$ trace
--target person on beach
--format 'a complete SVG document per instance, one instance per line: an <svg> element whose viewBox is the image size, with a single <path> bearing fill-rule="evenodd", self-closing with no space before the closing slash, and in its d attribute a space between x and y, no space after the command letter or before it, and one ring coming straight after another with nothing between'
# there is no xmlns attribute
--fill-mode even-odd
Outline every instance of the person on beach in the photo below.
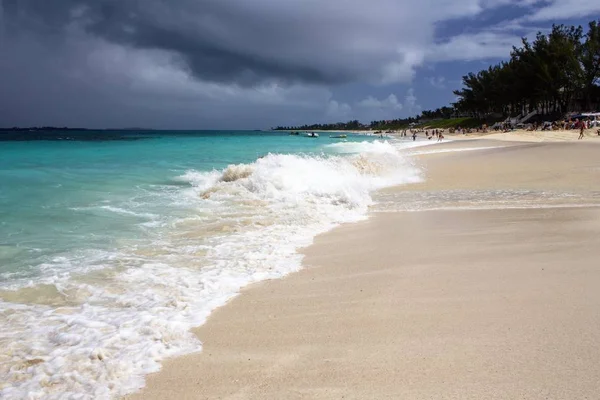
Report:
<svg viewBox="0 0 600 400"><path fill-rule="evenodd" d="M580 140L584 138L585 123L582 120L580 123L580 134L578 138L578 140Z"/></svg>
<svg viewBox="0 0 600 400"><path fill-rule="evenodd" d="M412 137L414 142L415 140L416 142L417 133L415 132L414 131Z"/></svg>
<svg viewBox="0 0 600 400"><path fill-rule="evenodd" d="M438 142L441 142L444 138L443 134L441 133L439 133L438 140Z"/></svg>

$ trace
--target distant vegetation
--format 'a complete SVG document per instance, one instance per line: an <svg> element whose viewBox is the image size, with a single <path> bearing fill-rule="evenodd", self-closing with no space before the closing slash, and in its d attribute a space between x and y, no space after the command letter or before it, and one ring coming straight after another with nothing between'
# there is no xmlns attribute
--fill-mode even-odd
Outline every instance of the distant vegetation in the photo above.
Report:
<svg viewBox="0 0 600 400"><path fill-rule="evenodd" d="M46 126L44 127L18 127L4 128L0 128L0 131L81 131L86 130L88 129L82 128L76 128L60 127Z"/></svg>
<svg viewBox="0 0 600 400"><path fill-rule="evenodd" d="M594 21L589 23L588 30L585 34L582 27L555 25L547 36L539 32L532 44L523 37L521 47L514 47L509 60L488 68L477 73L470 73L463 77L463 89L453 92L460 99L453 105L458 111L480 117L495 113L507 116L527 113L538 109L541 114L561 116L570 111L590 111L600 105L600 89L598 85L600 78L600 26Z"/></svg>
<svg viewBox="0 0 600 400"><path fill-rule="evenodd" d="M411 126L416 126L426 124L445 124L449 126L461 126L460 122L469 123L473 126L481 125L481 120L476 120L470 117L457 118L453 118L456 114L456 110L452 107L443 107L435 110L428 110L424 111L418 116L401 119L372 121L368 124L363 124L356 120L327 124L316 124L297 126L281 126L274 129L277 130L331 130L335 131L344 130L392 130L405 129ZM452 125L457 122L459 125Z"/></svg>
<svg viewBox="0 0 600 400"><path fill-rule="evenodd" d="M363 124L356 120L331 124L317 124L289 127L279 126L276 130L392 130L405 129L411 125L426 126L433 128L475 127L485 123L490 124L504 119L534 112L547 119L559 119L569 112L591 111L600 109L600 22L591 21L586 32L581 26L553 25L550 34L538 33L532 44L524 37L520 47L513 47L508 60L475 73L470 73L462 77L463 89L453 91L458 100L449 107L423 111L420 115L403 119L373 121L368 124Z"/></svg>
<svg viewBox="0 0 600 400"><path fill-rule="evenodd" d="M29 131L36 132L43 131L41 132L54 131L115 131L149 131L153 129L145 128L138 128L134 127L130 128L114 129L99 129L81 128L63 127L45 126L40 127L18 127L4 128L0 128L0 132L14 132Z"/></svg>
<svg viewBox="0 0 600 400"><path fill-rule="evenodd" d="M402 130L411 127L426 127L443 129L460 127L471 128L478 127L485 123L490 124L497 121L492 119L482 119L470 117L460 117L452 118L452 116L445 116L437 114L436 111L424 111L424 115L426 112L428 116L426 119L422 114L416 117L411 117L404 119L373 121L369 125L361 124L359 121L355 120L344 123L303 125L294 127L286 127L284 126L275 128L275 130L294 131L306 131L329 130L333 131L356 130L371 130L375 131Z"/></svg>

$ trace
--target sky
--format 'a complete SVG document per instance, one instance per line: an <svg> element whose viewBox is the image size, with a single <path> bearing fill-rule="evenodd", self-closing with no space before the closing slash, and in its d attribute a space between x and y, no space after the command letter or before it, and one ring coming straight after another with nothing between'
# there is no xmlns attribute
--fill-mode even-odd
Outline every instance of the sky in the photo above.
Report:
<svg viewBox="0 0 600 400"><path fill-rule="evenodd" d="M414 116L424 109L434 109L454 102L453 90L461 88L461 77L469 72L475 72L508 57L512 46L520 43L521 37L534 37L537 31L547 31L553 23L584 25L600 16L600 0L181 0L0 0L0 127L21 126L60 126L102 128L138 127L160 129L267 129L274 126L359 120L363 122Z"/></svg>

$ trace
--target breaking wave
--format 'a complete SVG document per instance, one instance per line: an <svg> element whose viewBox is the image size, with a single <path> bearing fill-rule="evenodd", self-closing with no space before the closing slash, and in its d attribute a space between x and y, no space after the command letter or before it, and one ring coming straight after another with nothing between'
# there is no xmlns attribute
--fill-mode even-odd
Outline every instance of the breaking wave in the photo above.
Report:
<svg viewBox="0 0 600 400"><path fill-rule="evenodd" d="M302 257L296 250L311 244L315 236L343 223L365 219L373 191L387 186L418 182L421 178L420 171L389 142L366 143L339 143L331 145L336 154L328 156L269 154L249 164L231 165L220 171L189 171L175 179L179 184L163 197L157 196L154 201L177 202L187 205L186 213L180 213L158 227L147 243L123 243L114 252L93 255L65 254L56 263L71 264L68 274L57 274L50 279L0 291L0 372L0 397L8 399L26 398L112 398L142 388L145 374L157 371L163 358L201 350L201 345L190 329L203 323L211 312L235 296L244 285L263 280L281 277L300 268ZM108 209L112 212L129 214L125 209ZM96 269L84 264L93 258ZM47 302L29 301L34 298L47 298ZM152 214L141 214L148 218L159 218Z"/></svg>

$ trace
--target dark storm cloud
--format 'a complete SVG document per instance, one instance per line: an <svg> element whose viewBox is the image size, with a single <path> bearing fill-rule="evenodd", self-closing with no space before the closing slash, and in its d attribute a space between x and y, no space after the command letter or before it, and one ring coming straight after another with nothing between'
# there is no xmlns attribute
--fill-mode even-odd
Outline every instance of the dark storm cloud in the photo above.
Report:
<svg viewBox="0 0 600 400"><path fill-rule="evenodd" d="M448 0L378 0L374 1L318 0L279 1L273 0L78 0L5 0L5 13L13 31L34 30L50 35L78 28L97 38L139 49L157 49L175 53L185 60L191 73L199 79L248 85L274 79L285 83L304 82L320 84L349 82L364 79L389 81L406 80L414 66L422 61L421 55L414 56L432 40L434 30L433 23L440 20L475 14L481 11L480 0L464 0L460 2ZM508 0L492 0L485 3L504 2Z"/></svg>
<svg viewBox="0 0 600 400"><path fill-rule="evenodd" d="M296 113L298 119L334 117L336 112L348 111L347 105L333 101L329 87L342 82L407 80L422 58L419 50L433 33L432 25L420 23L423 13L394 0L377 0L376 6L339 0L322 1L230 0L136 0L0 0L0 44L2 52L0 59L0 125L64 124L85 126L158 125L197 126L198 122L222 120L222 124L243 126L243 119L272 121ZM230 121L227 114L241 117Z"/></svg>
<svg viewBox="0 0 600 400"><path fill-rule="evenodd" d="M29 31L46 34L68 34L67 27L77 27L96 37L115 43L143 49L158 49L176 53L185 60L191 73L199 79L248 85L271 79L276 79L286 82L338 83L356 78L359 71L353 71L352 66L336 65L327 65L327 52L320 54L320 46L327 50L327 40L320 39L317 35L299 35L297 29L319 31L326 35L324 27L311 26L311 20L305 21L298 27L298 18L293 15L270 15L262 10L245 9L234 2L177 0L168 2L156 0L140 1L120 1L104 0L92 1L54 0L50 1L28 0L6 0L4 10L10 33L16 34ZM280 17L291 18L296 21L281 21ZM318 57L323 57L325 62L319 62Z"/></svg>
<svg viewBox="0 0 600 400"><path fill-rule="evenodd" d="M207 121L216 126L243 126L245 121L285 122L292 116L299 121L350 117L361 104L374 104L368 91L351 97L370 101L335 99L332 92L338 84L357 85L366 89L391 84L410 84L417 69L427 63L458 60L466 54L470 57L503 55L512 38L505 32L474 36L466 34L451 40L434 37L437 22L478 15L482 10L515 3L532 3L523 0L295 0L0 0L0 125L57 124L107 126L138 125L193 127ZM392 93L379 93L379 107L364 108L395 116L408 87L396 92L397 103L387 101Z"/></svg>

